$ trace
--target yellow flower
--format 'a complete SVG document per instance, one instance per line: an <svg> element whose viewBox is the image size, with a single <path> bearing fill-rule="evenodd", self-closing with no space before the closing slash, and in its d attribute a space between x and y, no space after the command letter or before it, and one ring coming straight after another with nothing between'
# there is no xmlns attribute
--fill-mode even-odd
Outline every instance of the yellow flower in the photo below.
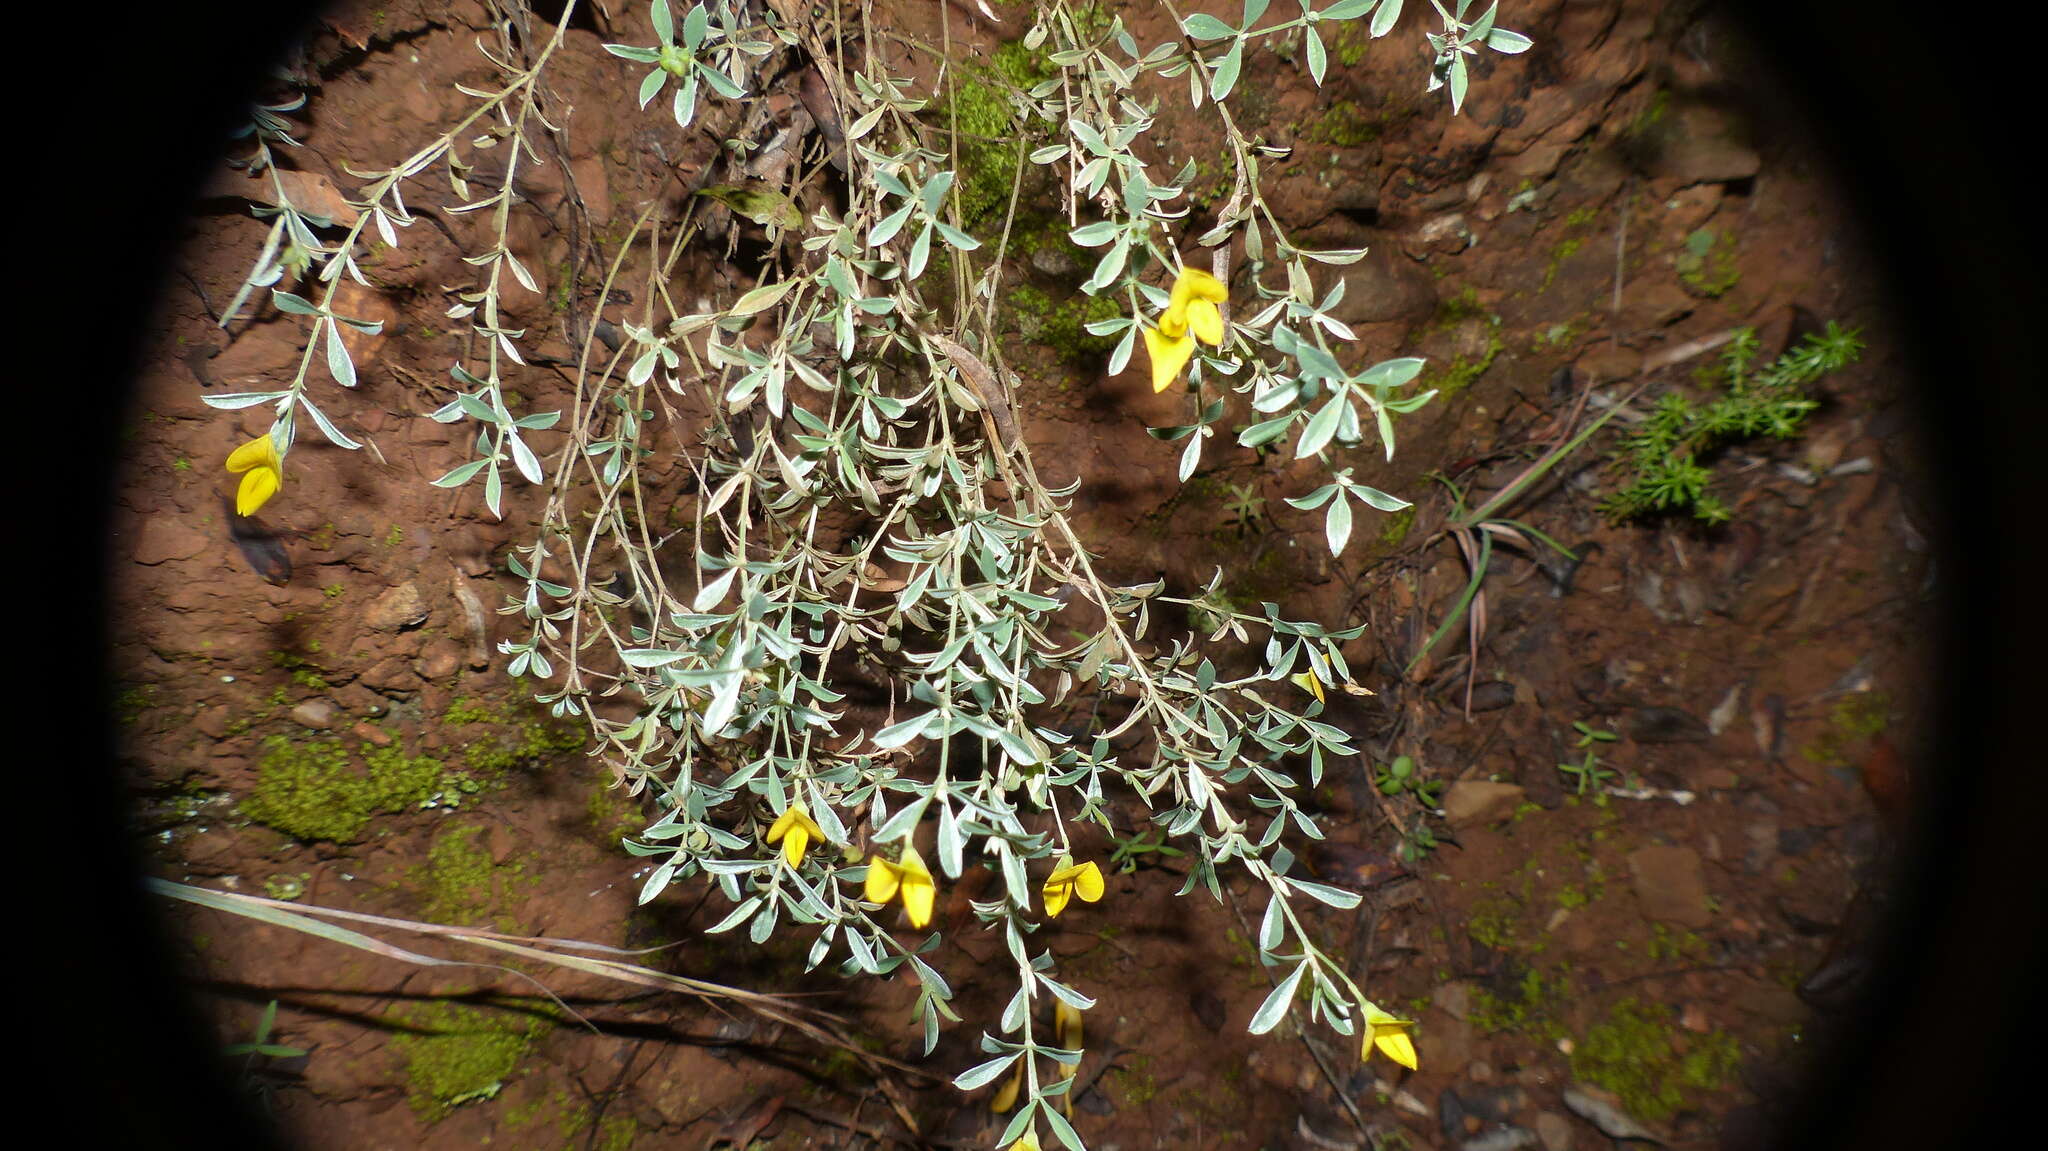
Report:
<svg viewBox="0 0 2048 1151"><path fill-rule="evenodd" d="M235 449L226 460L226 469L232 473L244 473L237 493L237 515L245 517L253 515L280 489L282 480L282 462L272 437L266 433Z"/></svg>
<svg viewBox="0 0 2048 1151"><path fill-rule="evenodd" d="M1227 299L1227 287L1214 276L1200 270L1184 268L1176 277L1167 307L1160 317L1156 328L1145 328L1144 332L1155 392L1163 392L1177 379L1194 353L1197 339L1213 346L1221 346L1224 335L1224 323L1218 305Z"/></svg>
<svg viewBox="0 0 2048 1151"><path fill-rule="evenodd" d="M990 1105L991 1111L997 1114L1006 1113L1014 1106L1021 1091L1025 1067L1021 1058L1017 1063L1012 1075L991 1099Z"/></svg>
<svg viewBox="0 0 2048 1151"><path fill-rule="evenodd" d="M1312 671L1294 674L1289 677L1292 682L1309 692L1320 702L1325 702L1325 693L1318 677Z"/></svg>
<svg viewBox="0 0 2048 1151"><path fill-rule="evenodd" d="M766 840L769 844L783 842L783 856L792 869L799 867L810 843L814 841L823 842L828 838L800 803L791 803L776 820L767 833Z"/></svg>
<svg viewBox="0 0 2048 1151"><path fill-rule="evenodd" d="M1413 1021L1396 1018L1371 1003L1365 1003L1364 1039L1361 1052L1361 1061L1369 1060L1374 1048L1395 1062L1411 1070L1418 1069L1417 1053L1407 1030L1413 1026Z"/></svg>
<svg viewBox="0 0 2048 1151"><path fill-rule="evenodd" d="M871 902L885 904L900 893L903 906L913 927L922 928L931 922L936 896L936 886L931 873L915 849L906 844L901 863L891 863L876 856L871 857L865 884L865 898Z"/></svg>
<svg viewBox="0 0 2048 1151"><path fill-rule="evenodd" d="M1077 865L1064 865L1064 861L1048 878L1042 888L1048 917L1057 917L1075 895L1090 903L1098 901L1104 893L1105 885L1097 864L1092 861Z"/></svg>
<svg viewBox="0 0 2048 1151"><path fill-rule="evenodd" d="M1055 1041L1058 1046L1070 1050L1079 1050L1085 1046L1082 1012L1063 1000L1055 999L1054 1009L1055 1027ZM1062 1078L1071 1079L1078 1073L1079 1064L1060 1063L1059 1068ZM1060 1105L1063 1112L1071 1118L1073 1093L1070 1089L1060 1098Z"/></svg>

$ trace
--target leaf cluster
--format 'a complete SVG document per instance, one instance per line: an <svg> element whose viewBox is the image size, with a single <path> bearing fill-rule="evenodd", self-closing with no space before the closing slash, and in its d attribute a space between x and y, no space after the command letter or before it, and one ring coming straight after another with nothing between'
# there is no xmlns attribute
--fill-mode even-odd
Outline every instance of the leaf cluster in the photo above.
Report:
<svg viewBox="0 0 2048 1151"><path fill-rule="evenodd" d="M1684 512L1709 525L1728 521L1731 510L1710 490L1713 476L1706 461L1714 451L1761 435L1784 440L1798 436L1808 415L1819 403L1805 390L1812 382L1859 359L1864 345L1857 330L1831 322L1770 363L1756 366L1759 345L1754 329L1744 329L1730 342L1721 360L1718 395L1702 401L1675 390L1662 395L1641 425L1623 440L1617 461L1625 482L1602 502L1602 509L1615 521L1666 512Z"/></svg>

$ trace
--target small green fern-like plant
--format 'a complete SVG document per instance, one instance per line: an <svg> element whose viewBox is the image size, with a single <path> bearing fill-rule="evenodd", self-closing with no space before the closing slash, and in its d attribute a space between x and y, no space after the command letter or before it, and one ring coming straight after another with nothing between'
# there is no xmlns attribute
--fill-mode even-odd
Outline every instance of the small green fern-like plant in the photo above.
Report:
<svg viewBox="0 0 2048 1151"><path fill-rule="evenodd" d="M1628 482L1603 500L1603 512L1618 521L1664 512L1686 512L1711 525L1728 521L1731 510L1710 491L1712 472L1700 459L1717 448L1764 434L1784 440L1797 436L1817 402L1805 392L1806 385L1856 360L1865 346L1858 330L1829 322L1822 332L1810 335L1763 368L1753 367L1760 347L1753 329L1744 329L1729 343L1721 364L1722 394L1703 404L1676 390L1662 396L1643 425L1623 441L1617 461Z"/></svg>

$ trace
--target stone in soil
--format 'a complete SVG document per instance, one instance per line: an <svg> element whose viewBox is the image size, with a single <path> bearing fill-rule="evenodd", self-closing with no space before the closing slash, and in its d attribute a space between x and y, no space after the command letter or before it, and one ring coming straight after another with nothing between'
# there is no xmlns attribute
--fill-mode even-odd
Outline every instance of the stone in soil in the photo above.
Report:
<svg viewBox="0 0 2048 1151"><path fill-rule="evenodd" d="M420 625L428 619L429 611L417 585L410 580L379 595L366 609L363 622L367 627L379 632L396 632Z"/></svg>
<svg viewBox="0 0 2048 1151"><path fill-rule="evenodd" d="M1668 922L1695 929L1707 926L1712 920L1700 857L1693 849L1674 846L1652 846L1639 849L1628 856L1628 864L1641 911L1646 918Z"/></svg>
<svg viewBox="0 0 2048 1151"><path fill-rule="evenodd" d="M1447 790L1443 804L1447 823L1454 827L1488 823L1511 815L1522 800L1524 789L1519 785L1478 780L1457 781Z"/></svg>

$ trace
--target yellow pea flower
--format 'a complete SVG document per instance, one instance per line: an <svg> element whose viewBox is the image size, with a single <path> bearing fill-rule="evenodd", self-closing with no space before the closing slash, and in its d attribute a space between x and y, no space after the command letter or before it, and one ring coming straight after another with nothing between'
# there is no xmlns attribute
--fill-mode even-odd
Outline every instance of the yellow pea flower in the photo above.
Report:
<svg viewBox="0 0 2048 1151"><path fill-rule="evenodd" d="M1290 681L1312 694L1318 702L1326 702L1325 693L1318 677L1312 672L1297 673L1290 676Z"/></svg>
<svg viewBox="0 0 2048 1151"><path fill-rule="evenodd" d="M775 821L767 833L766 840L771 845L781 841L783 845L783 856L792 870L800 865L810 843L827 841L826 835L801 804L792 802Z"/></svg>
<svg viewBox="0 0 2048 1151"><path fill-rule="evenodd" d="M901 862L892 863L877 856L871 857L864 890L865 898L871 902L885 904L900 893L902 904L913 927L921 929L931 922L936 898L936 887L932 874L914 848L906 845Z"/></svg>
<svg viewBox="0 0 2048 1151"><path fill-rule="evenodd" d="M282 461L271 436L266 433L236 448L227 458L225 466L229 472L243 474L237 494L237 515L245 517L253 515L282 487Z"/></svg>
<svg viewBox="0 0 2048 1151"><path fill-rule="evenodd" d="M1151 367L1155 392L1163 392L1176 380L1194 354L1197 339L1213 346L1222 346L1225 326L1218 305L1227 299L1227 287L1213 275L1196 269L1183 268L1176 277L1167 307L1160 317L1156 327L1143 329Z"/></svg>
<svg viewBox="0 0 2048 1151"><path fill-rule="evenodd" d="M1076 894L1084 901L1091 903L1098 901L1105 892L1105 884L1098 866L1092 861L1077 865L1069 865L1063 856L1062 863L1047 879L1042 888L1048 917L1057 917Z"/></svg>
<svg viewBox="0 0 2048 1151"><path fill-rule="evenodd" d="M1361 1061L1369 1060L1374 1048L1398 1064L1412 1070L1418 1069L1417 1053L1407 1029L1413 1027L1413 1021L1396 1018L1371 1003L1365 1003L1364 1038L1361 1053Z"/></svg>
<svg viewBox="0 0 2048 1151"><path fill-rule="evenodd" d="M1017 1062L1012 1075L991 1099L990 1108L993 1113L1000 1114L1007 1113L1015 1104L1021 1091L1025 1067L1022 1059Z"/></svg>
<svg viewBox="0 0 2048 1151"><path fill-rule="evenodd" d="M1082 1011L1056 998L1054 1003L1055 1041L1059 1047L1071 1050L1077 1050L1085 1047ZM1062 1078L1071 1079L1078 1073L1079 1064L1060 1063L1058 1068ZM1071 1118L1073 1090L1069 1089L1060 1099L1062 1112Z"/></svg>

